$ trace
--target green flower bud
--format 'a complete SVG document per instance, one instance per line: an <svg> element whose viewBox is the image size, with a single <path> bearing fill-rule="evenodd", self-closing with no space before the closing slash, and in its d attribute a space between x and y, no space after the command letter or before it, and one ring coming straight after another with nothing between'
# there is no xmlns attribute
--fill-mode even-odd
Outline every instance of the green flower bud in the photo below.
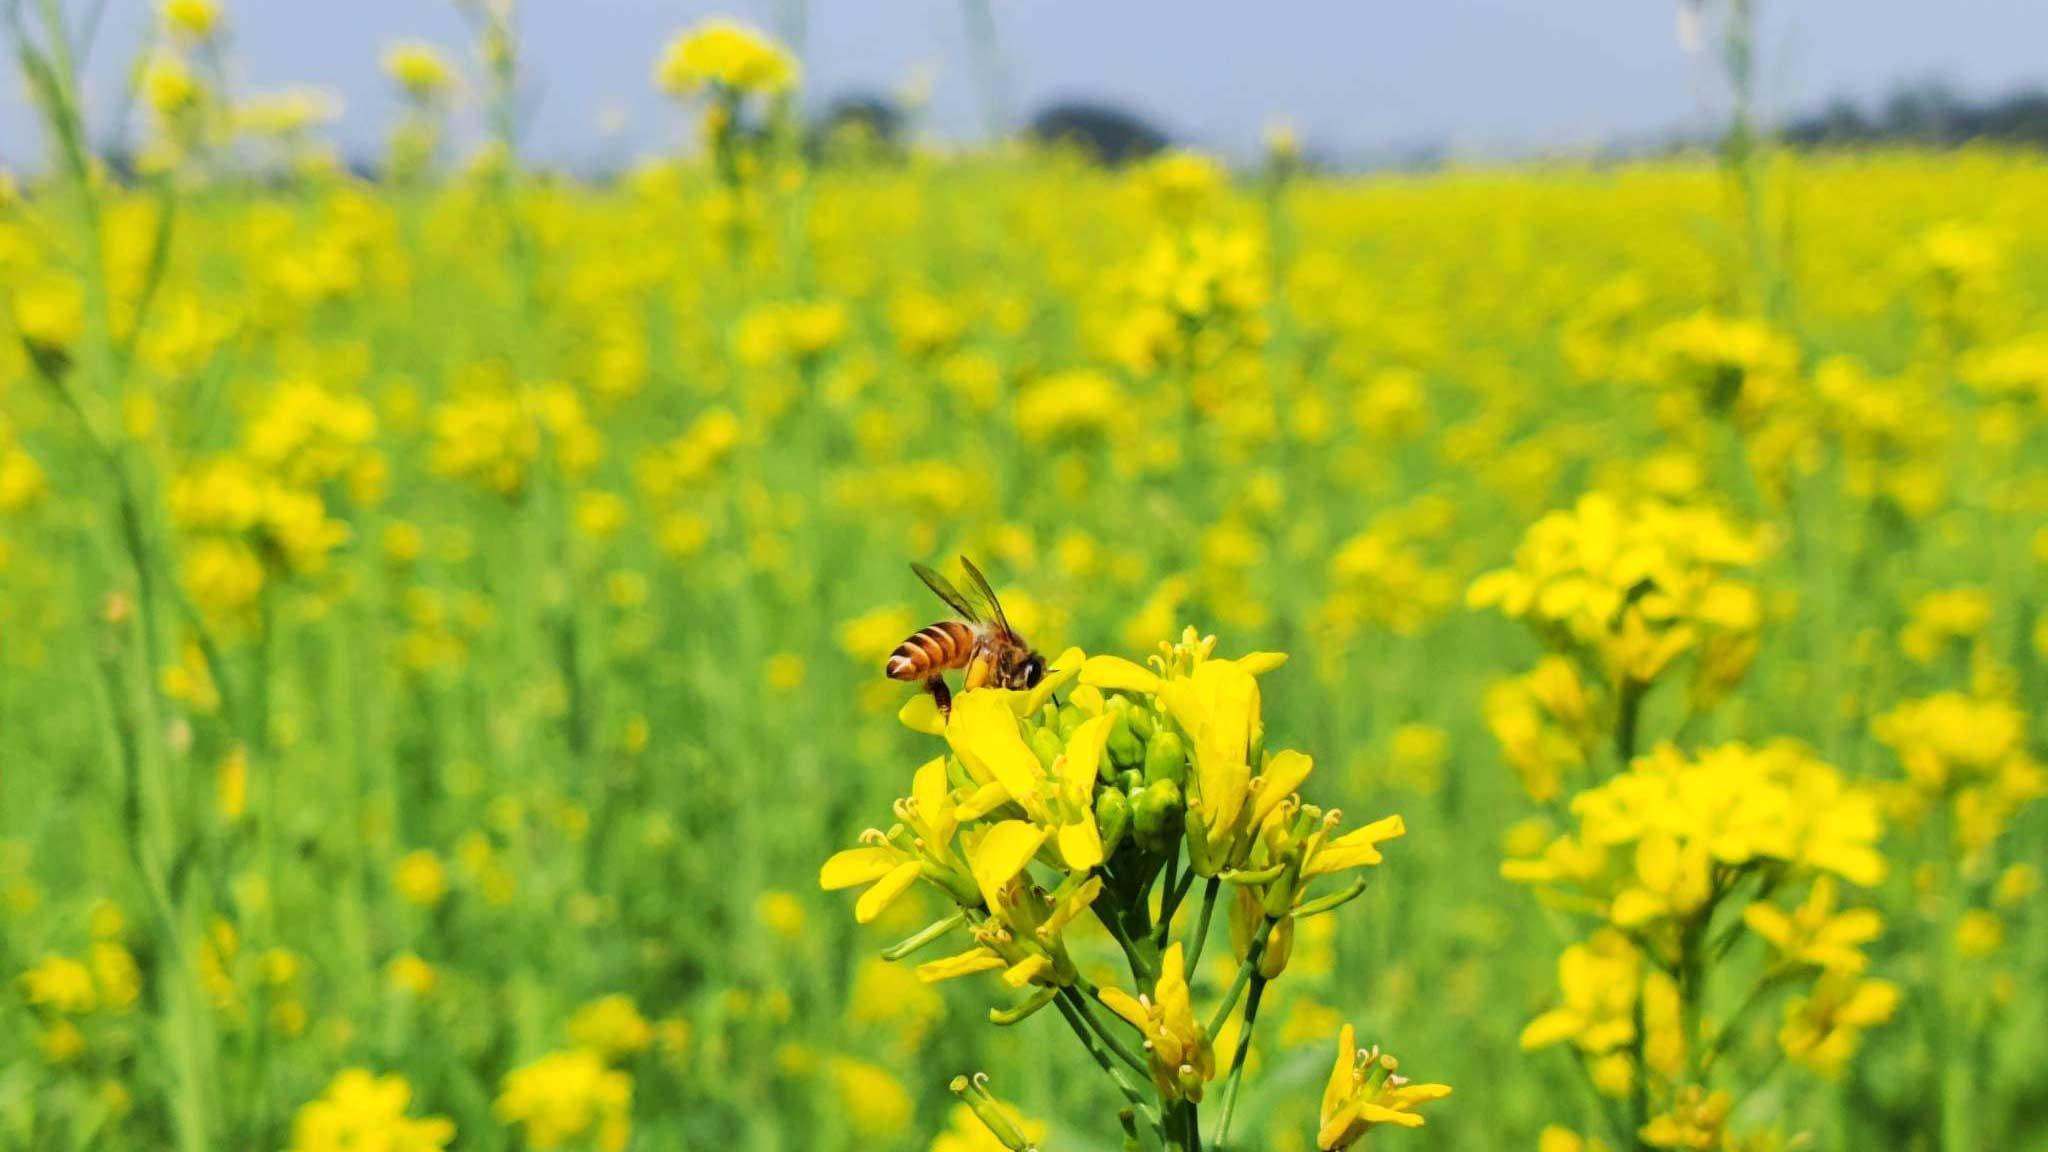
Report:
<svg viewBox="0 0 2048 1152"><path fill-rule="evenodd" d="M1155 734L1146 747L1144 762L1144 774L1148 782L1169 781L1177 785L1185 784L1187 776L1187 760L1182 740L1177 734L1170 731L1162 731Z"/></svg>
<svg viewBox="0 0 2048 1152"><path fill-rule="evenodd" d="M1057 726L1059 735L1063 741L1071 737L1074 731L1089 718L1077 707L1070 703L1060 709Z"/></svg>
<svg viewBox="0 0 2048 1152"><path fill-rule="evenodd" d="M1142 774L1136 770L1128 770L1121 773L1119 777L1122 789L1133 798L1144 788L1145 782Z"/></svg>
<svg viewBox="0 0 2048 1152"><path fill-rule="evenodd" d="M1132 798L1133 824L1140 846L1151 852L1164 852L1171 848L1181 831L1184 814L1184 802L1180 786L1172 780L1160 780L1148 784Z"/></svg>
<svg viewBox="0 0 2048 1152"><path fill-rule="evenodd" d="M1098 793L1095 800L1095 817L1103 842L1105 855L1114 853L1130 823L1131 815L1130 801L1124 792L1114 788L1105 788Z"/></svg>
<svg viewBox="0 0 2048 1152"><path fill-rule="evenodd" d="M1149 741L1158 729L1153 712L1148 708L1133 706L1130 710L1130 720L1133 732L1141 741Z"/></svg>
<svg viewBox="0 0 2048 1152"><path fill-rule="evenodd" d="M1064 742L1060 735L1047 728L1036 728L1031 731L1029 742L1031 749L1046 769L1051 771L1056 761L1064 753Z"/></svg>
<svg viewBox="0 0 2048 1152"><path fill-rule="evenodd" d="M1129 708L1115 710L1107 742L1109 760L1118 768L1138 768L1144 761L1147 749L1145 744L1136 737L1131 727Z"/></svg>

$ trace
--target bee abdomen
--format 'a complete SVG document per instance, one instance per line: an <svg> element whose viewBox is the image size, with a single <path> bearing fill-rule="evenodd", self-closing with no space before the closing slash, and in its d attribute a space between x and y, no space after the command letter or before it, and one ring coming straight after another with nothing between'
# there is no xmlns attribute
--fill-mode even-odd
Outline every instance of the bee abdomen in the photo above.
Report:
<svg viewBox="0 0 2048 1152"><path fill-rule="evenodd" d="M943 621L923 628L902 642L889 657L885 670L889 678L906 681L918 680L941 671L962 666L970 657L974 644L974 632L968 625L957 621Z"/></svg>

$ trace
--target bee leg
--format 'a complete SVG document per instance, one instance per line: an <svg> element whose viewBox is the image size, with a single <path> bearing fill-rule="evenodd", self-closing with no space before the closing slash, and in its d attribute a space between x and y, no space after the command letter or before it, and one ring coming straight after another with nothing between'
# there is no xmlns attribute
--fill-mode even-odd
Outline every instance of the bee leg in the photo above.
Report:
<svg viewBox="0 0 2048 1152"><path fill-rule="evenodd" d="M933 675L926 678L925 687L932 697L942 717L950 719L951 693L943 676Z"/></svg>

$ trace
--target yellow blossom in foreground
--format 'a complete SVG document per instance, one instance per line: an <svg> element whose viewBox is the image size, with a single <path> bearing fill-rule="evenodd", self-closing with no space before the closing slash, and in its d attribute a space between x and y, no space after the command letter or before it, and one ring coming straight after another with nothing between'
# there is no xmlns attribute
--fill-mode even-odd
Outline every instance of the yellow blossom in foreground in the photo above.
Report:
<svg viewBox="0 0 2048 1152"><path fill-rule="evenodd" d="M1181 945L1175 941L1162 957L1158 981L1152 993L1135 997L1116 987L1105 988L1100 991L1100 1002L1135 1027L1144 1038L1146 1054L1155 1085L1165 1097L1199 1102L1204 1085L1217 1071L1204 1026L1196 1020L1188 988Z"/></svg>
<svg viewBox="0 0 2048 1152"><path fill-rule="evenodd" d="M1444 1084L1411 1082L1397 1073L1398 1062L1375 1047L1368 1049L1356 1047L1354 1027L1346 1023L1339 1033L1336 1058L1322 1097L1317 1147L1326 1152L1350 1147L1377 1126L1384 1124L1407 1128L1423 1127L1425 1118L1415 1110L1419 1105L1448 1097L1453 1089Z"/></svg>

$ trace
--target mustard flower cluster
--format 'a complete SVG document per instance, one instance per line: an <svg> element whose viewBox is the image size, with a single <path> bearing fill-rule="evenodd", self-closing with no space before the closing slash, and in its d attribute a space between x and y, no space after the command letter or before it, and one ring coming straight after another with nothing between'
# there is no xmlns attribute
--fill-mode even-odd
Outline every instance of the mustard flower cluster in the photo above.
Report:
<svg viewBox="0 0 2048 1152"><path fill-rule="evenodd" d="M944 717L923 695L902 711L908 726L944 739L947 751L920 766L892 824L826 861L819 878L826 889L863 888L854 915L869 923L920 886L940 893L951 911L884 954L898 960L952 935L966 934L969 947L917 968L927 982L991 973L1019 998L990 1014L1005 1026L1053 1006L1124 1095L1123 1125L1180 1149L1200 1146L1198 1109L1217 1078L1229 1074L1218 1132L1227 1132L1264 988L1287 970L1300 922L1328 913L1362 893L1384 843L1405 833L1398 815L1346 830L1340 815L1305 802L1300 792L1314 765L1301 751L1267 749L1259 677L1284 662L1276 652L1224 659L1192 629L1145 664L1067 649L1033 690L968 690ZM1359 1051L1347 1027L1322 1111L1318 1148L1348 1148L1375 1125L1419 1126L1416 1106L1449 1093L1442 1085L1410 1084L1378 1050ZM1224 901L1238 974L1215 1008L1198 1012L1192 979L1218 903ZM1125 958L1134 988L1096 984L1076 955L1100 943L1103 932ZM1243 1000L1236 1053L1216 1052L1213 1042ZM1199 912L1187 899L1201 885Z"/></svg>
<svg viewBox="0 0 2048 1152"><path fill-rule="evenodd" d="M1548 799L1557 793L1560 779L1585 763L1595 733L1625 731L1632 742L1635 713L1649 689L1688 661L1690 711L1708 710L1743 678L1755 656L1762 617L1761 598L1743 573L1760 560L1764 546L1757 532L1743 528L1712 507L1643 499L1631 503L1593 492L1569 509L1548 514L1527 531L1510 566L1481 575L1468 589L1467 603L1523 621L1554 654L1529 673L1488 696L1487 718L1533 798Z"/></svg>
<svg viewBox="0 0 2048 1152"><path fill-rule="evenodd" d="M1570 1041L1584 1057L1595 1088L1608 1097L1641 1099L1654 1113L1637 1121L1654 1147L1722 1147L1718 1144L1671 1144L1650 1130L1682 1125L1688 1089L1728 1098L1725 1089L1706 1089L1752 1039L1748 1027L1766 1002L1780 1000L1785 1020L1776 1040L1789 1059L1830 1077L1841 1073L1864 1031L1888 1020L1901 996L1895 984L1863 976L1868 961L1861 948L1879 936L1884 922L1872 908L1840 906L1843 884L1870 888L1885 877L1879 797L1796 744L1726 745L1689 756L1667 743L1571 803L1576 827L1533 856L1506 862L1503 875L1538 888L1548 901L1596 922L1589 939L1568 949L1560 963L1561 1004L1531 1023L1521 1038L1528 1050ZM1725 1017L1710 1010L1727 985L1714 974L1747 960L1753 987Z"/></svg>

